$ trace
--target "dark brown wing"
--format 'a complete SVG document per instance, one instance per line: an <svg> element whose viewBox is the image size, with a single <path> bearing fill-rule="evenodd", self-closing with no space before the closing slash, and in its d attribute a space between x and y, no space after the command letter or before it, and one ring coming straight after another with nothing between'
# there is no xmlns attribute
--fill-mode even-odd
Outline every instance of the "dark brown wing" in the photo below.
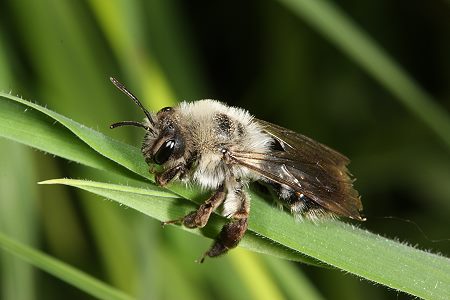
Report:
<svg viewBox="0 0 450 300"><path fill-rule="evenodd" d="M337 215L363 220L360 214L362 206L358 193L353 187L351 178L346 167L349 163L349 159L337 152L307 137L277 125L261 120L256 120L263 128L265 132L271 136L278 142L281 149L272 151L268 154L248 153L234 153L230 155L238 163L251 169L270 181L288 186L298 194L303 194L325 209Z"/></svg>

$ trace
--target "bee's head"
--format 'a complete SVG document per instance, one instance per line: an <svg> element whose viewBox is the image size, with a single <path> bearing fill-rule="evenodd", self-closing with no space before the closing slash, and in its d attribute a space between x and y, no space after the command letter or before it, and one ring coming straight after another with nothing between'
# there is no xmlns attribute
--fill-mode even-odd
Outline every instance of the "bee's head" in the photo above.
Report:
<svg viewBox="0 0 450 300"><path fill-rule="evenodd" d="M142 147L142 151L147 163L155 163L159 165L163 165L167 162L173 161L183 156L185 149L185 140L177 121L178 120L176 110L171 107L165 107L156 114L155 127L154 131L147 133L144 139Z"/></svg>
<svg viewBox="0 0 450 300"><path fill-rule="evenodd" d="M109 128L113 129L122 126L134 126L144 128L147 132L144 139L142 147L142 152L147 163L155 163L159 165L162 165L172 160L175 160L179 158L184 154L185 146L185 141L178 125L177 126L175 111L172 107L165 107L158 112L155 117L147 110L143 106L136 96L135 96L118 81L112 77L110 79L115 86L133 100L142 110L146 116L145 122L129 121L124 121L111 124Z"/></svg>

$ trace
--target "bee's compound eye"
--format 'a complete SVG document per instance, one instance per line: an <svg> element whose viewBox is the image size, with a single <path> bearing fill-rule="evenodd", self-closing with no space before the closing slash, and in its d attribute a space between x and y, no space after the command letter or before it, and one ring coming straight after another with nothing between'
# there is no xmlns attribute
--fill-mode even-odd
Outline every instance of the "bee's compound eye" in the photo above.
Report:
<svg viewBox="0 0 450 300"><path fill-rule="evenodd" d="M161 109L160 112L169 112L173 110L173 108L171 107L165 107Z"/></svg>
<svg viewBox="0 0 450 300"><path fill-rule="evenodd" d="M167 140L158 150L155 154L154 156L154 160L156 164L160 165L166 162L169 158L173 152L174 150L175 145L175 141L173 140Z"/></svg>

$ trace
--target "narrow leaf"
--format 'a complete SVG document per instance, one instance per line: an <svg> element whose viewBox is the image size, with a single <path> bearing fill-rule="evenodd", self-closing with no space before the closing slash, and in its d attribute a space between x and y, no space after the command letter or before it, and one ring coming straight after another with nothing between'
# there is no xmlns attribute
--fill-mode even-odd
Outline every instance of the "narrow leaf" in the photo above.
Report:
<svg viewBox="0 0 450 300"><path fill-rule="evenodd" d="M330 1L324 0L279 0L295 14L302 18L363 68L385 88L391 92L405 107L418 117L442 139L450 147L450 118L444 109L410 77L374 40L359 27L342 11Z"/></svg>
<svg viewBox="0 0 450 300"><path fill-rule="evenodd" d="M113 299L132 299L131 297L100 281L70 266L47 255L31 248L21 243L15 241L0 233L0 247L11 254L20 258L43 270L68 283L76 287L97 298L106 300Z"/></svg>
<svg viewBox="0 0 450 300"><path fill-rule="evenodd" d="M306 260L302 255L318 260L356 275L420 297L446 298L450 297L450 288L446 283L450 282L450 262L447 258L416 249L407 245L384 238L339 221L323 221L318 224L307 222L296 222L288 213L275 209L273 205L253 193L252 198L252 211L249 227L250 231L244 239L242 245L260 252L282 257L298 260ZM137 148L117 142L95 131L39 106L6 94L1 96L34 108L60 122L94 150L130 170L142 176L148 177L145 164ZM133 193L122 191L115 191L95 186L82 185L78 182L64 182L90 191L134 208L161 220L174 219L179 218L194 208L192 203L175 198L152 197L156 202L150 213L145 203L150 198L140 193ZM193 189L187 189L179 184L172 184L168 189L186 199L198 202L205 197L199 197L200 191ZM223 220L215 214L212 218L212 226L206 228L201 232L210 237L216 236ZM168 200L173 201L167 208ZM286 248L291 248L291 254Z"/></svg>
<svg viewBox="0 0 450 300"><path fill-rule="evenodd" d="M29 108L33 109L51 118L65 127L86 144L97 152L123 166L129 170L144 177L151 178L150 174L148 172L148 168L143 159L139 149L115 140L101 133L76 122L68 118L46 108L36 104L6 93L0 91L0 98L6 101L11 100L24 105L24 109ZM18 120L9 120L7 118L3 124L10 122L10 124L16 124ZM5 117L9 117L8 113Z"/></svg>
<svg viewBox="0 0 450 300"><path fill-rule="evenodd" d="M250 233L245 236L241 246L258 252L269 253L266 249L263 241L272 241L288 247L295 253L301 253L356 275L416 296L426 298L444 299L450 296L450 262L448 258L417 249L402 243L391 240L339 221L329 220L323 221L318 224L306 221L298 222L287 213L275 208L266 201L253 195L252 207L249 228L255 235ZM192 203L175 198L147 197L144 191L138 189L136 193L120 191L120 187L102 183L91 183L78 180L62 179L48 181L43 183L58 183L74 186L114 200L160 220L176 219L196 208ZM218 232L223 222L220 217L213 215L209 226L201 231L205 236L214 237ZM200 234L200 229L191 231ZM259 240L258 236L265 238ZM150 195L154 192L149 190Z"/></svg>
<svg viewBox="0 0 450 300"><path fill-rule="evenodd" d="M79 188L107 198L115 201L122 205L135 209L143 213L160 221L164 221L177 219L198 208L195 204L180 197L172 193L160 191L161 189L151 184L146 189L134 187L81 180L69 179L55 179L41 182L39 184L63 184ZM249 233L244 238L240 245L245 248L253 251L265 254L270 254L277 257L291 260L300 261L311 264L316 264L318 263L295 251L285 248L261 236ZM214 238L220 230L224 223L224 218L217 215L213 215L206 228L193 230L182 227L192 233L205 236L210 238Z"/></svg>
<svg viewBox="0 0 450 300"><path fill-rule="evenodd" d="M132 176L130 171L125 172L124 168L96 152L66 128L50 117L45 115L35 109L10 100L19 98L0 92L0 136L19 142L49 153L98 169L112 171L121 174Z"/></svg>

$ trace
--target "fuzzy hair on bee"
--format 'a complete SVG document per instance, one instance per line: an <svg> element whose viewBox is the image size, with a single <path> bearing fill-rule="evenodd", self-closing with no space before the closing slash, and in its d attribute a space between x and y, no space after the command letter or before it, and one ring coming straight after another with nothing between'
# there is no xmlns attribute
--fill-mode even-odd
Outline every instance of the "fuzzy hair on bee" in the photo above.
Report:
<svg viewBox="0 0 450 300"><path fill-rule="evenodd" d="M111 128L128 125L142 127L146 132L142 146L143 157L149 165L156 164L162 166L162 171L154 175L157 185L164 186L177 179L188 184L193 183L204 189L213 191L211 196L196 210L177 220L168 221L163 224L180 223L189 228L200 228L207 225L210 215L222 205L222 214L231 220L224 226L211 247L201 258L218 256L237 246L247 230L250 211L250 198L247 191L250 183L259 182L269 187L276 195L277 201L284 207L288 208L294 216L315 219L326 217L347 217L362 221L362 205L358 193L353 187L353 181L347 170L348 158L326 146L295 132L271 123L254 118L247 110L230 106L215 100L201 100L193 102L183 102L173 107L166 107L154 114L146 110L137 98L119 82L115 78L110 78L114 85L132 99L142 110L146 116L143 122L124 121L111 124Z"/></svg>

